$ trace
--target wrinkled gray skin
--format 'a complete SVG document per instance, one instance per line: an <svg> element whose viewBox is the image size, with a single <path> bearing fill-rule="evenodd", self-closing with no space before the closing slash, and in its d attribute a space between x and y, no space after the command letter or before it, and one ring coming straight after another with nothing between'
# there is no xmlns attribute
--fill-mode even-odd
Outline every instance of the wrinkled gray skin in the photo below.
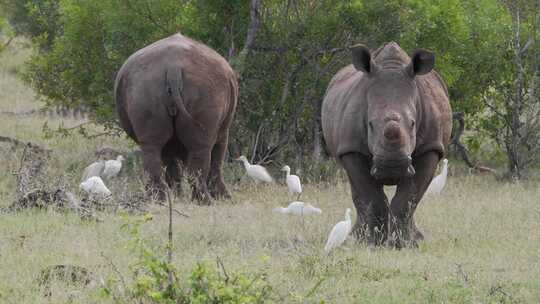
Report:
<svg viewBox="0 0 540 304"><path fill-rule="evenodd" d="M230 196L224 183L221 169L228 142L229 129L234 115L238 91L236 76L226 60L213 50L202 44L179 34L175 34L152 44L136 52L128 58L117 74L115 87L117 110L121 125L128 135L139 144L142 151L144 168L150 178L149 190L163 198L162 165L166 167L166 182L179 191L183 167L187 169L189 176L194 177L192 183L194 199L211 202L212 198Z"/></svg>
<svg viewBox="0 0 540 304"><path fill-rule="evenodd" d="M329 153L338 159L347 172L351 186L352 196L358 215L353 231L355 235L371 244L377 245L388 241L394 246L413 245L424 237L414 223L413 215L434 174L438 163L445 153L445 148L449 143L452 124L450 104L445 84L433 68L435 58L432 53L422 50L415 51L411 59L396 43L390 42L373 53L360 44L351 48L353 64L342 69L333 78L327 90L322 107L322 128ZM397 185L396 193L390 204L383 190L383 185Z"/></svg>

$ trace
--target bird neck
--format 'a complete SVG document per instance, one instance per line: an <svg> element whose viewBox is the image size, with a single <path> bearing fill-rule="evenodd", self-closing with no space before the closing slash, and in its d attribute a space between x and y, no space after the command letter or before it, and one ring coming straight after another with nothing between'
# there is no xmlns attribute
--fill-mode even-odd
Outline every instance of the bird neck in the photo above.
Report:
<svg viewBox="0 0 540 304"><path fill-rule="evenodd" d="M442 176L446 177L448 172L448 166L446 165L444 165L442 169L441 174Z"/></svg>
<svg viewBox="0 0 540 304"><path fill-rule="evenodd" d="M245 159L243 159L242 161L246 169L247 169L252 165Z"/></svg>

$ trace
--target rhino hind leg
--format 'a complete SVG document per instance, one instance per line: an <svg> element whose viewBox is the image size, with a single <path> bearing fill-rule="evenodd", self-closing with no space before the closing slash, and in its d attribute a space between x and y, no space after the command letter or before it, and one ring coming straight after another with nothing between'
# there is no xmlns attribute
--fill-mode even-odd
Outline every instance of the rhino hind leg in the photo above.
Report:
<svg viewBox="0 0 540 304"><path fill-rule="evenodd" d="M413 166L415 167L416 173L413 177L402 180L398 186L390 207L391 211L390 228L391 234L390 245L400 248L407 246L416 247L418 241L423 239L423 235L418 229L414 221L414 213L428 186L436 169L439 159L439 155L435 152L428 152L413 160Z"/></svg>
<svg viewBox="0 0 540 304"><path fill-rule="evenodd" d="M185 161L185 157L187 153L185 147L176 139L174 138L167 143L167 144L163 149L162 157L163 159L163 163L166 168L165 177L166 182L170 189L174 191L176 195L182 195L182 186L183 168L181 163Z"/></svg>
<svg viewBox="0 0 540 304"><path fill-rule="evenodd" d="M357 212L357 220L353 228L353 233L359 240L364 241L371 245L380 245L386 241L388 226L388 202L383 190L383 186L375 181L369 172L369 167L368 162L364 157L357 153L349 153L341 157L341 161L348 175L351 187L352 198Z"/></svg>
<svg viewBox="0 0 540 304"><path fill-rule="evenodd" d="M187 168L191 182L192 186L192 200L194 200L208 204L211 204L213 199L209 191L207 183L208 177L210 170L210 148L201 148L201 149L189 152L187 160Z"/></svg>
<svg viewBox="0 0 540 304"><path fill-rule="evenodd" d="M163 183L161 175L162 171L162 159L161 157L162 147L158 145L141 145L141 149L143 154L143 166L145 171L148 175L150 180L147 186L147 190L151 196L156 196L161 200L165 199L166 194L165 191L165 184Z"/></svg>
<svg viewBox="0 0 540 304"><path fill-rule="evenodd" d="M167 158L163 160L166 168L165 179L167 184L170 189L174 191L176 195L182 195L181 181L182 183L182 170L177 158Z"/></svg>
<svg viewBox="0 0 540 304"><path fill-rule="evenodd" d="M222 166L227 148L227 138L225 138L215 144L213 148L211 153L211 157L210 172L208 178L208 184L211 195L216 198L230 199L231 196L224 182Z"/></svg>

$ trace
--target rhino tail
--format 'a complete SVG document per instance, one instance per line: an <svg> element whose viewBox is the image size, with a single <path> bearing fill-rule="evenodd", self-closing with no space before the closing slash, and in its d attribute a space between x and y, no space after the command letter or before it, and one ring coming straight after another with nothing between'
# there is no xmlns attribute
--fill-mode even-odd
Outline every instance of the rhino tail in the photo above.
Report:
<svg viewBox="0 0 540 304"><path fill-rule="evenodd" d="M187 110L185 106L185 102L182 94L184 85L183 78L183 70L179 67L175 67L169 66L165 72L165 86L167 95L166 102L166 106L168 113L171 117L177 117L182 120L182 122L189 124L191 126L205 130L204 127L196 120L192 116Z"/></svg>

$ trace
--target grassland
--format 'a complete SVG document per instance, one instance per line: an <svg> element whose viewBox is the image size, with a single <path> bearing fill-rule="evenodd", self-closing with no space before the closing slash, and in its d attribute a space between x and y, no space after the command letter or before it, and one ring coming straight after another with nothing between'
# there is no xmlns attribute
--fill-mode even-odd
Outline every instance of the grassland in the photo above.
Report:
<svg viewBox="0 0 540 304"><path fill-rule="evenodd" d="M327 256L322 249L327 235L334 223L342 219L345 209L351 205L349 186L339 176L327 183L306 185L301 199L323 209L323 214L304 219L273 214L270 209L292 200L282 184L270 186L253 186L246 179L236 180L239 164L227 164L228 183L233 193L233 200L218 202L213 206L198 206L181 198L176 199L175 208L189 214L189 218L175 216L173 224L173 262L184 274L192 270L196 262L205 261L214 266L218 256L228 271L265 272L276 293L284 302L369 303L538 303L540 299L540 190L536 182L502 184L487 176L472 176L454 169L459 165L451 160L449 181L442 195L425 198L416 214L417 223L427 237L418 249L393 250L386 248L370 248L349 239L344 246ZM50 265L69 264L85 267L103 279L123 277L130 284L131 267L138 256L126 245L131 237L120 227L136 217L100 212L101 222L82 221L76 215L48 210L27 210L16 214L0 214L0 303L100 303L104 301L99 295L99 287L69 286L59 283L52 286L51 295L46 297L36 281L41 270ZM94 150L107 146L130 152L134 145L124 138L102 137L89 140L80 136L43 138L41 128L45 122L50 126L79 124L79 120L35 115L22 116L0 115L1 135L42 144L54 150L47 169L50 184L62 184L76 193L82 168L95 159ZM25 54L9 51L0 58L0 110L17 112L26 111L39 107L34 95L14 74ZM20 151L11 152L9 146L0 145L0 208L9 205L15 198L16 177L12 174L20 165ZM157 206L149 208L153 218L142 226L143 235L151 244L160 245L166 243L167 209ZM139 189L141 168L135 162L111 188L117 198L124 189ZM303 297L322 279L321 284L308 300Z"/></svg>

